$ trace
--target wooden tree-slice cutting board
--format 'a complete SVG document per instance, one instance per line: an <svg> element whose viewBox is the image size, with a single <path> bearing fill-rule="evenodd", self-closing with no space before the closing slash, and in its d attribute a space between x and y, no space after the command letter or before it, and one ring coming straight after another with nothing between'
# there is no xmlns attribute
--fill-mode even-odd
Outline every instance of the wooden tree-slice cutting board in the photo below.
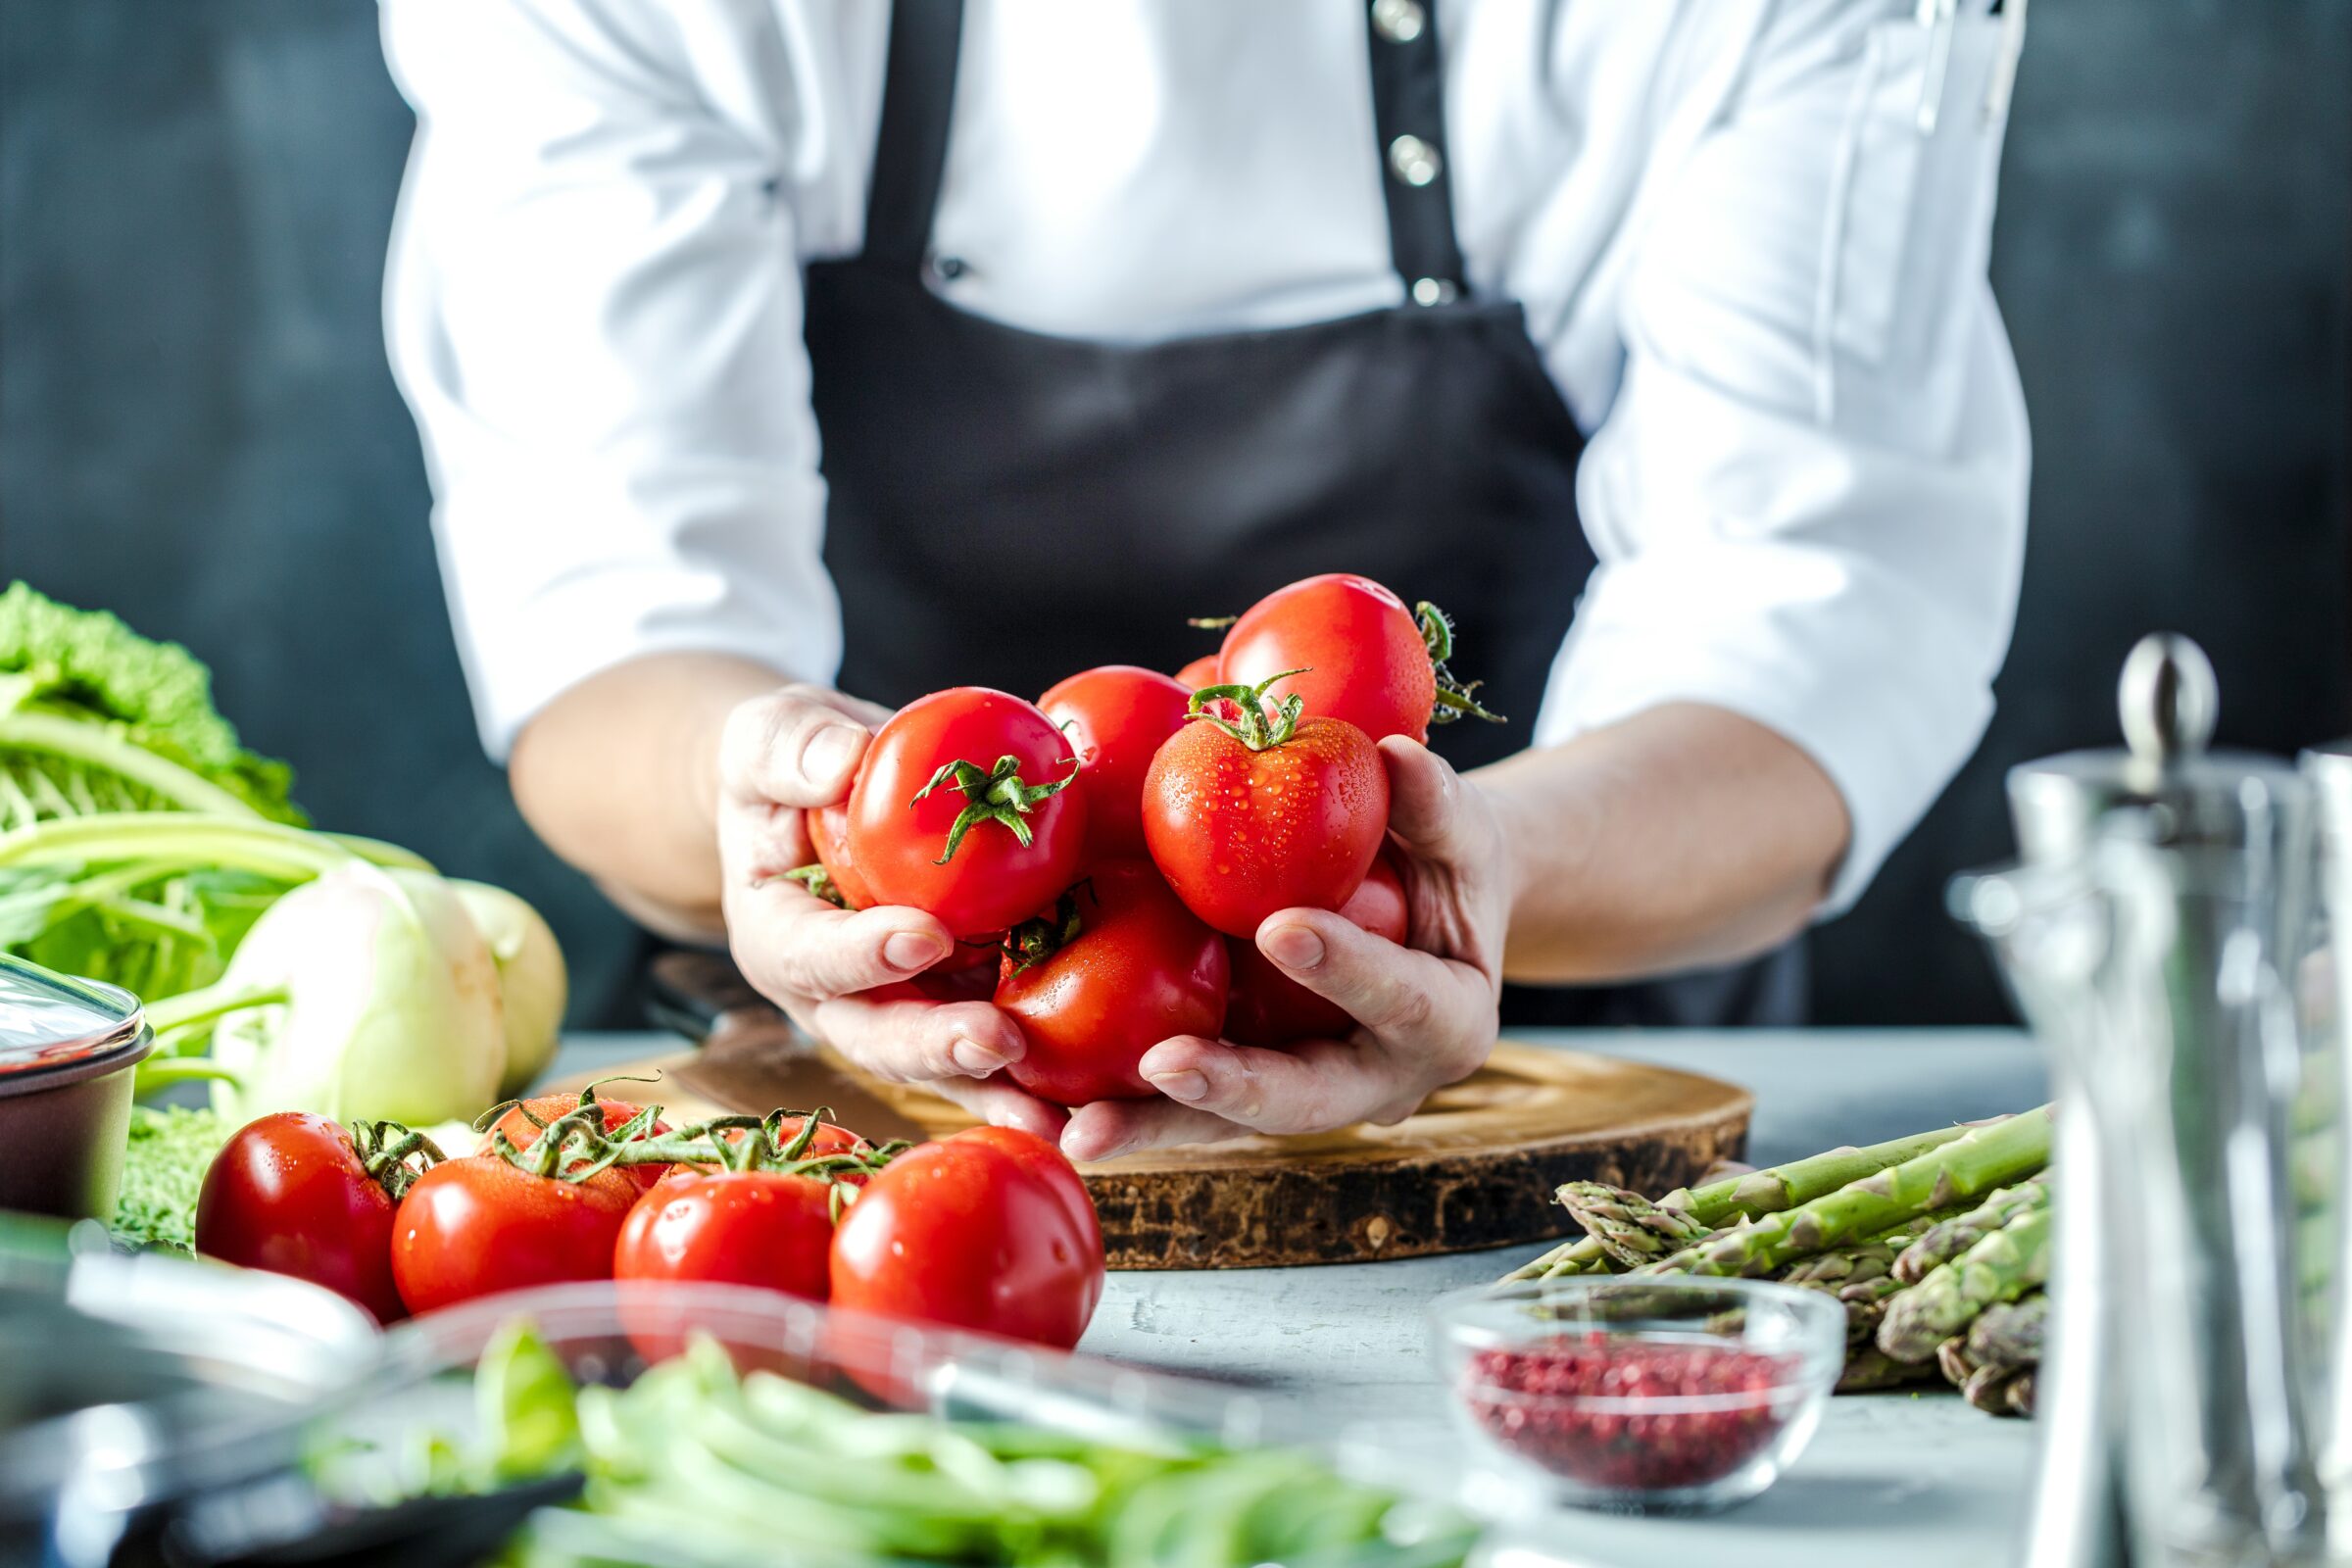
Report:
<svg viewBox="0 0 2352 1568"><path fill-rule="evenodd" d="M1109 1266L1120 1269L1214 1268L1356 1261L1476 1250L1558 1237L1571 1227L1550 1194L1564 1181L1593 1178L1652 1195L1694 1182L1711 1164L1742 1154L1753 1096L1722 1081L1640 1062L1502 1042L1480 1073L1434 1096L1419 1113L1394 1126L1168 1150L1080 1167L1102 1217ZM961 1107L922 1089L879 1083L799 1042L772 1012L761 1016L729 1011L703 1048L596 1073L655 1077L657 1084L616 1086L615 1093L660 1102L672 1123L712 1114L834 1103L846 1123L873 1137L942 1135L973 1124Z"/></svg>

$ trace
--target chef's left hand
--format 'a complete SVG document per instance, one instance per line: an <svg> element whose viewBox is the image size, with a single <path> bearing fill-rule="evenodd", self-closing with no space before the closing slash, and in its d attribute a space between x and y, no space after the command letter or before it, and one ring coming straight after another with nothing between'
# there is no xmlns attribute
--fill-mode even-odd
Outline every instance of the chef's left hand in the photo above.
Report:
<svg viewBox="0 0 2352 1568"><path fill-rule="evenodd" d="M1389 1125L1412 1114L1431 1091L1464 1078L1483 1064L1496 1037L1500 967L1512 894L1502 832L1492 801L1422 745L1395 736L1380 743L1391 785L1390 839L1405 868L1410 947L1389 942L1329 911L1298 907L1269 915L1256 932L1257 949L1290 977L1344 1008L1359 1025L1347 1040L1308 1041L1280 1050L1238 1047L1192 1036L1165 1040L1142 1057L1142 1071L1166 1099L1095 1102L1073 1112L1060 1145L1073 1159L1102 1159L1159 1145L1209 1142L1260 1133L1313 1133L1366 1121Z"/></svg>

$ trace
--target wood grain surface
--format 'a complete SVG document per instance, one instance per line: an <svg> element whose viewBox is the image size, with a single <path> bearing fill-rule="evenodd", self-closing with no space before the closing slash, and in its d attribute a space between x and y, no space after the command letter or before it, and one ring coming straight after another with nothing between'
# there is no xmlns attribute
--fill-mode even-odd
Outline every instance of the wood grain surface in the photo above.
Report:
<svg viewBox="0 0 2352 1568"><path fill-rule="evenodd" d="M1592 1178L1654 1195L1694 1181L1710 1164L1742 1155L1753 1100L1748 1091L1716 1079L1655 1065L1505 1042L1478 1074L1434 1096L1419 1113L1394 1126L1166 1150L1080 1167L1101 1213L1109 1264L1116 1269L1220 1268L1363 1261L1498 1247L1558 1236L1571 1226L1549 1195L1564 1181ZM973 1123L961 1107L919 1088L879 1083L796 1042L782 1027L734 1026L718 1028L704 1048L601 1072L655 1077L654 1085L628 1085L628 1098L659 1101L673 1123L710 1114L835 1102L847 1123L865 1132L855 1103L887 1110L888 1132L947 1134Z"/></svg>

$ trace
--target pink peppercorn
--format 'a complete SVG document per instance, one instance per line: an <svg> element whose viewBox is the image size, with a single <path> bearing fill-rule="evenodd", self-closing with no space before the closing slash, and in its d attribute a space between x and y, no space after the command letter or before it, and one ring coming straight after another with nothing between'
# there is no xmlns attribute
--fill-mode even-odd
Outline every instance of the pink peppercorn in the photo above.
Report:
<svg viewBox="0 0 2352 1568"><path fill-rule="evenodd" d="M1735 1473L1768 1447L1804 1399L1794 1385L1801 1366L1798 1356L1754 1352L1728 1344L1675 1343L1592 1335L1564 1335L1515 1348L1481 1350L1472 1355L1461 1373L1460 1394L1476 1420L1500 1443L1554 1473L1593 1487L1644 1492L1703 1486Z"/></svg>

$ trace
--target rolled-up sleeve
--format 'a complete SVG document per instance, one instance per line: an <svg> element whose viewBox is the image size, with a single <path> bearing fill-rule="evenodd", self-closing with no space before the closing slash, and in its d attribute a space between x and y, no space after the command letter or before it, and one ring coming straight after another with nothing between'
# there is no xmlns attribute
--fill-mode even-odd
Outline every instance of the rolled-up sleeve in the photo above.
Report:
<svg viewBox="0 0 2352 1568"><path fill-rule="evenodd" d="M764 73L733 95L748 108L731 114L677 9L657 0L386 0L379 9L388 61L418 121L387 270L387 328L394 373L421 430L434 495L433 531L483 744L498 759L545 703L597 670L651 652L690 649L737 654L798 678L829 679L840 651L839 608L821 561L822 494L802 327L794 209L809 172L828 167L831 112L811 72L792 70L782 37L751 36L710 53L718 70Z"/></svg>
<svg viewBox="0 0 2352 1568"><path fill-rule="evenodd" d="M2001 38L1991 19L1961 22L1931 135L1920 128L1931 37L1902 5L1816 1L1776 7L1723 109L1640 204L1616 309L1624 355L1620 381L1579 473L1582 515L1599 562L1551 678L1537 739L1552 742L1676 700L1716 704L1768 725L1810 755L1842 793L1852 836L1823 912L1849 905L1976 747L1992 712L1991 687L2011 636L2024 541L2030 442L2017 378L1984 270L2002 128L1984 110Z"/></svg>

